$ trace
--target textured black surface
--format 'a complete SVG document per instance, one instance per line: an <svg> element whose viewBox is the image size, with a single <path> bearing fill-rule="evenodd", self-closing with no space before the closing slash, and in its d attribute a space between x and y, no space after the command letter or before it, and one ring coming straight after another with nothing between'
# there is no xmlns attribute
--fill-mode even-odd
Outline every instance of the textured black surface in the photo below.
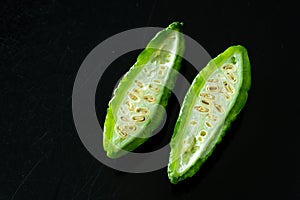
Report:
<svg viewBox="0 0 300 200"><path fill-rule="evenodd" d="M257 199L278 197L282 199L300 199L297 136L299 132L299 104L296 95L298 91L299 67L296 47L299 43L299 15L295 5L280 3L263 5L257 1L242 1L238 3L210 1L194 3L167 1L61 1L53 0L49 1L3 0L0 9L0 107L1 124L0 129L0 199L137 199ZM72 89L76 74L83 60L93 48L108 37L125 30L139 27L152 26L164 27L176 20L184 22L184 33L195 39L214 57L231 45L242 44L247 48L252 66L253 83L247 105L224 139L196 176L175 186L170 185L165 168L155 172L141 174L132 174L119 172L103 165L92 157L81 143L73 123L71 104ZM123 66L107 76L111 78L103 78L101 84L108 85L106 90L97 92L97 105L99 121L103 124L105 109L115 82L131 65L134 61L136 54L131 53L119 59L111 67ZM165 130L166 137L158 136L164 143L168 142L179 109L178 105L168 111L172 113ZM191 82L195 73L185 61L182 72ZM150 144L141 147L140 152L159 147ZM176 104L174 98L170 100Z"/></svg>

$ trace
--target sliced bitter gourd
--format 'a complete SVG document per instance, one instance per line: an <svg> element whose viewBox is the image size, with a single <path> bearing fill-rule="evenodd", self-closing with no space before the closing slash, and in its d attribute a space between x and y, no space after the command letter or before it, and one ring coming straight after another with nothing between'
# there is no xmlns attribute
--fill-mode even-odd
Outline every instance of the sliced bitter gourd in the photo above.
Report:
<svg viewBox="0 0 300 200"><path fill-rule="evenodd" d="M184 50L184 40L183 36L180 32L182 28L182 23L174 22L165 29L159 32L148 44L138 57L136 62L124 76L115 90L113 97L110 101L104 125L104 130L103 145L108 157L113 158L119 157L136 148L148 139L153 131L158 127L162 120L164 113L163 109L167 104L171 90L175 83L180 65L182 59L180 55L182 55Z"/></svg>
<svg viewBox="0 0 300 200"><path fill-rule="evenodd" d="M250 63L246 49L241 46L231 46L224 52L209 62L207 66L197 75L188 91L183 103L178 119L175 126L173 135L170 144L171 149L168 167L168 175L171 182L175 184L178 182L194 175L212 152L215 148L216 144L220 142L225 132L229 127L231 122L236 118L238 114L244 106L246 102L251 83Z"/></svg>

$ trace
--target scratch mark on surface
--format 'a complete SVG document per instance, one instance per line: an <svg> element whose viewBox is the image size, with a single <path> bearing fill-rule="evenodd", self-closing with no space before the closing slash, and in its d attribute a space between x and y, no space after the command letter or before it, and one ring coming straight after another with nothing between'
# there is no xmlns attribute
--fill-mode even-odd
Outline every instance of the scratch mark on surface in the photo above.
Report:
<svg viewBox="0 0 300 200"><path fill-rule="evenodd" d="M11 198L11 200L13 200L18 192L24 184L28 178L36 168L41 162L45 157L43 156L41 159L36 162L36 163L27 174L21 182L14 193Z"/></svg>
<svg viewBox="0 0 300 200"><path fill-rule="evenodd" d="M58 199L60 188L61 188L64 177L64 174L59 180L57 184L56 188L54 192L54 199Z"/></svg>
<svg viewBox="0 0 300 200"><path fill-rule="evenodd" d="M88 196L88 200L90 199L90 196L92 192L92 190L100 174L101 174L102 169L103 168L99 169L96 176L93 181L93 182L90 187L89 190Z"/></svg>
<svg viewBox="0 0 300 200"><path fill-rule="evenodd" d="M100 199L98 198L100 198L98 194L98 197L97 195L99 192L101 197L103 195L102 191L103 189L103 185L106 183L102 182L100 183L102 184L97 185L97 189L93 191L93 195L92 198Z"/></svg>
<svg viewBox="0 0 300 200"><path fill-rule="evenodd" d="M158 0L154 0L153 4L149 17L147 24L148 27L149 25L153 15L155 6L156 6L156 1Z"/></svg>
<svg viewBox="0 0 300 200"><path fill-rule="evenodd" d="M90 176L88 179L82 186L79 190L76 191L78 191L72 198L72 200L73 200L78 197L78 196L88 184L88 182L89 184L91 180L92 182L93 176ZM89 167L87 171L87 176L91 170L92 164L93 166L94 161L91 161L91 165L90 163Z"/></svg>
<svg viewBox="0 0 300 200"><path fill-rule="evenodd" d="M67 52L69 51L69 46L66 46L66 47L63 52L59 59L58 63L56 64L59 66L62 64L66 56L67 56Z"/></svg>
<svg viewBox="0 0 300 200"><path fill-rule="evenodd" d="M43 135L38 138L35 142L33 142L31 146L33 146L44 138L48 133L47 130Z"/></svg>
<svg viewBox="0 0 300 200"><path fill-rule="evenodd" d="M147 24L146 28L147 27L148 27L151 21L154 11L156 5L156 1L158 0L154 0L153 3L149 16ZM141 41L145 41L146 34L147 34L145 30L144 33L142 37L144 39Z"/></svg>

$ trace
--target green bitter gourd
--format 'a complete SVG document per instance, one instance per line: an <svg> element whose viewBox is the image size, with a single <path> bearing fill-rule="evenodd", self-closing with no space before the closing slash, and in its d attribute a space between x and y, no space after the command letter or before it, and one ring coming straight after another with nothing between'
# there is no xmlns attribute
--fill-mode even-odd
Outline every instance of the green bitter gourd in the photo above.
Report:
<svg viewBox="0 0 300 200"><path fill-rule="evenodd" d="M209 62L207 66L201 70L194 80L186 95L178 117L170 144L171 149L168 167L168 176L171 182L175 184L182 180L192 176L196 173L215 148L216 144L220 142L224 134L238 114L244 106L246 102L251 83L250 63L246 49L239 45L230 47L221 54Z"/></svg>
<svg viewBox="0 0 300 200"><path fill-rule="evenodd" d="M108 157L113 158L117 158L135 149L149 138L154 130L158 127L162 120L164 113L162 109L167 105L171 90L174 85L180 65L184 48L184 40L183 36L180 32L183 24L178 22L174 22L165 29L159 32L148 44L138 57L136 62L124 76L115 90L112 99L110 100L104 125L103 147L106 152Z"/></svg>

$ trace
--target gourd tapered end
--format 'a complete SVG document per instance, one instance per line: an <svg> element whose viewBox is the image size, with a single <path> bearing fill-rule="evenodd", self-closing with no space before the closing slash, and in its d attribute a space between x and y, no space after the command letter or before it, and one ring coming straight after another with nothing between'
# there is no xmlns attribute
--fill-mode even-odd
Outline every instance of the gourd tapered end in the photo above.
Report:
<svg viewBox="0 0 300 200"><path fill-rule="evenodd" d="M167 29L173 30L181 32L183 27L183 22L174 22L170 24Z"/></svg>

